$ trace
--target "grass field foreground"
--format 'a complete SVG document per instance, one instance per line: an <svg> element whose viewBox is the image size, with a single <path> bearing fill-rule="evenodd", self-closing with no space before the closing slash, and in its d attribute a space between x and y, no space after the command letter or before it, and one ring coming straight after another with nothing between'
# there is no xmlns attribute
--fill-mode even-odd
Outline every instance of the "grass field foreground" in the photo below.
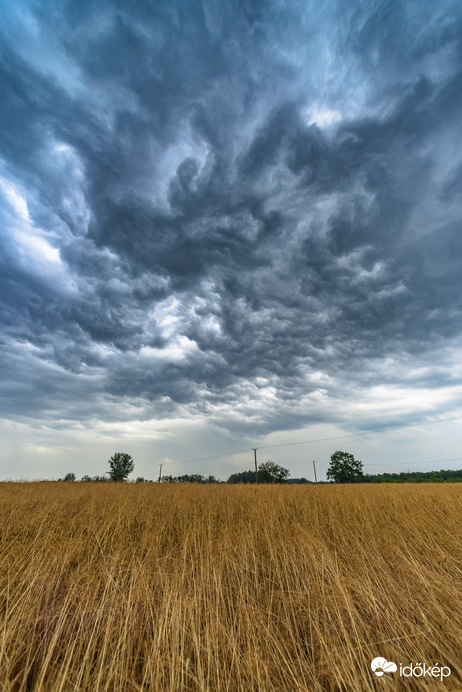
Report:
<svg viewBox="0 0 462 692"><path fill-rule="evenodd" d="M210 690L307 691L398 689L462 689L462 487L454 485L261 486L58 483L0 483L0 599L0 690ZM376 679L369 665L377 655L406 665L410 662L451 666L452 674L444 684L392 675L393 680Z"/></svg>

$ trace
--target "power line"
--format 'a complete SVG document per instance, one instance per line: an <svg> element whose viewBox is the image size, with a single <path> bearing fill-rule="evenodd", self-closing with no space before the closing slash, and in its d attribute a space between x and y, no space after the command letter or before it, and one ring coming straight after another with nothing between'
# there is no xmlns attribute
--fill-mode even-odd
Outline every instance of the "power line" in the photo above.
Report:
<svg viewBox="0 0 462 692"><path fill-rule="evenodd" d="M236 466L234 465L229 465L224 467L220 467L220 475L222 475L226 473L231 474L232 472L236 472ZM162 474L162 478L165 478L165 474ZM163 463L162 466L165 466L168 465ZM142 469L138 469L139 471ZM158 481L158 476L157 479Z"/></svg>
<svg viewBox="0 0 462 692"><path fill-rule="evenodd" d="M457 416L418 423L404 424L372 429L365 431L323 438L314 439L296 442L283 443L272 445L261 445L257 449L269 449L308 444L352 438L372 434L407 428L418 427L457 420L461 420L462 416ZM204 462L215 460L224 457L234 456L252 451L255 448L248 448L211 456L191 459L174 462L164 462L165 466ZM151 468L157 464L154 463L137 470L142 471ZM386 464L369 464L372 465L388 465ZM293 463L306 463L304 462L290 462ZM330 463L328 462L318 462L321 463ZM436 462L427 462L430 463L438 463Z"/></svg>
<svg viewBox="0 0 462 692"><path fill-rule="evenodd" d="M456 458L449 458L443 459L411 462L405 461L398 461L391 463L371 463L365 462L364 466L381 466L379 467L395 466L401 464L414 465L437 464L456 461L461 461L462 457L458 457ZM286 462L289 466L297 464L310 464L309 460ZM228 466L221 469L221 473L232 471L236 472L235 466ZM318 464L329 464L329 461L317 461ZM314 465L314 470L316 482L317 482L316 475L316 470ZM311 463L316 464L312 460Z"/></svg>
<svg viewBox="0 0 462 692"><path fill-rule="evenodd" d="M164 462L164 465L167 466L183 464L190 463L196 463L206 461L214 460L222 457L226 457L233 456L251 451L251 448L247 448L245 449L227 453L219 454L210 457L198 458L180 461L174 462ZM148 466L137 469L140 471L145 470L152 467L157 465L154 463Z"/></svg>
<svg viewBox="0 0 462 692"><path fill-rule="evenodd" d="M371 463L365 462L365 466L394 466L398 464L415 465L435 463L442 463L462 460L462 456L458 458L446 459L436 460L422 461L414 462L400 461L392 463Z"/></svg>
<svg viewBox="0 0 462 692"><path fill-rule="evenodd" d="M322 442L361 436L381 432L386 432L392 430L413 427L420 427L424 425L429 425L444 422L452 421L461 419L462 416L458 416L450 418L440 419L431 421L427 421L424 423L416 423L390 426L382 428L378 428L356 433L346 434L338 436L300 441L301 442L284 443L272 445L260 446L259 449L267 449L281 447L292 446Z"/></svg>
<svg viewBox="0 0 462 692"><path fill-rule="evenodd" d="M398 461L391 463L365 463L364 466L395 466L398 464L414 465L437 464L462 460L462 457L457 457L455 458L449 458L443 459L411 462L405 461ZM325 464L329 464L329 461L310 461L313 463L315 482L317 482L315 463ZM303 460L299 461L287 462L289 466L293 464L309 464L310 460ZM221 470L221 472L228 471L236 471L235 466L228 466ZM399 471L399 473L406 473L406 471ZM225 480L220 482L226 482Z"/></svg>
<svg viewBox="0 0 462 692"><path fill-rule="evenodd" d="M399 464L416 465L421 464L438 463L442 463L462 460L462 456L457 458L441 459L437 460L419 461L414 462L402 461L398 461L391 463L374 463L364 462L364 466L394 466ZM308 460L301 460L297 461L284 462L289 465L302 464L308 464L311 462ZM321 464L329 464L331 461L318 461L317 459L316 463Z"/></svg>

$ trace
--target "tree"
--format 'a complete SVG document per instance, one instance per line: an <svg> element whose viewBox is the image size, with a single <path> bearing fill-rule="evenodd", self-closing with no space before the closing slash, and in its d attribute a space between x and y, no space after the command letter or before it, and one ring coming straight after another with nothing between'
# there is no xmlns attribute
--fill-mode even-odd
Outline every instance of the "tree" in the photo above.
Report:
<svg viewBox="0 0 462 692"><path fill-rule="evenodd" d="M287 469L278 465L271 461L267 461L259 466L258 471L258 482L263 484L270 483L285 483L290 473ZM255 470L249 470L233 474L228 478L227 483L233 484L242 483L256 483Z"/></svg>
<svg viewBox="0 0 462 692"><path fill-rule="evenodd" d="M289 470L276 464L272 461L268 460L268 461L260 465L258 469L258 478L259 482L264 483L284 483L287 479L290 474Z"/></svg>
<svg viewBox="0 0 462 692"><path fill-rule="evenodd" d="M255 470L249 470L247 471L240 472L232 474L228 479L226 483L234 484L243 483L247 484L248 483L255 483L256 479L255 478Z"/></svg>
<svg viewBox="0 0 462 692"><path fill-rule="evenodd" d="M338 483L353 483L360 482L364 479L363 472L363 463L355 458L352 454L340 451L337 451L331 455L331 462L328 470L326 476L328 480L332 480Z"/></svg>
<svg viewBox="0 0 462 692"><path fill-rule="evenodd" d="M65 475L63 479L65 481L75 481L76 479L76 477L74 473L70 472Z"/></svg>
<svg viewBox="0 0 462 692"><path fill-rule="evenodd" d="M205 483L206 481L204 477L200 474L183 474L183 475L176 477L175 476L174 482L187 483Z"/></svg>
<svg viewBox="0 0 462 692"><path fill-rule="evenodd" d="M220 480L210 474L207 478L200 474L183 474L185 475L178 476L164 475L162 478L162 482L179 483L199 483L203 484L214 483L220 483Z"/></svg>
<svg viewBox="0 0 462 692"><path fill-rule="evenodd" d="M125 482L128 478L129 474L134 470L134 462L130 454L118 452L117 451L109 460L110 471L108 472L111 480L119 482Z"/></svg>

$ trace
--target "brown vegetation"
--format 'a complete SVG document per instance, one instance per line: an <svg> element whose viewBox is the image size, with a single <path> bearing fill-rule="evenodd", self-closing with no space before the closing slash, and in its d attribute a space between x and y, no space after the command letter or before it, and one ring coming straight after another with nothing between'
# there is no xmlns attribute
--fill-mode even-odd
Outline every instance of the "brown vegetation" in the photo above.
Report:
<svg viewBox="0 0 462 692"><path fill-rule="evenodd" d="M1 555L0 690L223 690L300 691L398 689L452 689L461 688L462 634L462 521L462 488L457 486L223 486L64 483L0 484ZM369 664L378 655L396 662L450 665L452 673L443 687L393 675L394 681L375 678Z"/></svg>

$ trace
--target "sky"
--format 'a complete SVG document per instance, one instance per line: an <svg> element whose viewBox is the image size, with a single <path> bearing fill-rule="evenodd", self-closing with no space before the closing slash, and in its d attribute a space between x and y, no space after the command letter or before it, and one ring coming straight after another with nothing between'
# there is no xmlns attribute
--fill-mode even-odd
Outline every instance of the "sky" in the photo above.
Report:
<svg viewBox="0 0 462 692"><path fill-rule="evenodd" d="M462 6L459 1L409 0L179 0L135 2L124 0L1 0L0 5L0 435L0 479L56 478L72 470L77 476L103 474L114 451L128 452L135 458L135 474L155 479L159 474L199 473L221 477L252 467L255 447L260 461L272 460L289 468L292 476L312 478L313 458L323 479L331 454L338 449L353 453L370 473L462 467L462 319Z"/></svg>

